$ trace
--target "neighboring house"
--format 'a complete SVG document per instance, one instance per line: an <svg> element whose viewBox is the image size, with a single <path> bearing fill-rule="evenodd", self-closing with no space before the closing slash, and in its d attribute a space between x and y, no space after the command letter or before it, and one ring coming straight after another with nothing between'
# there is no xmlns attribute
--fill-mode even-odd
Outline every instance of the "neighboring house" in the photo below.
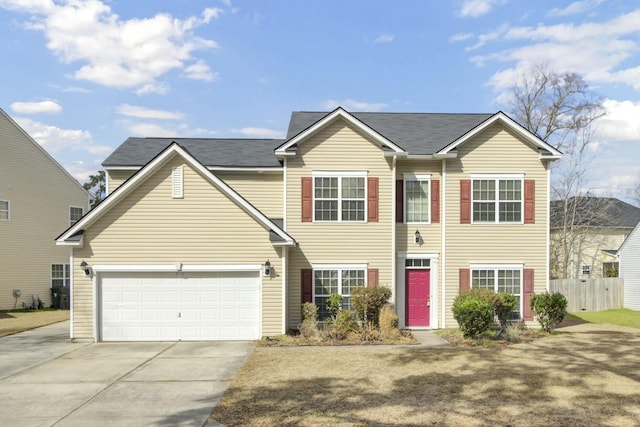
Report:
<svg viewBox="0 0 640 427"><path fill-rule="evenodd" d="M100 340L174 340L255 339L297 328L301 321L301 303L314 301L324 315L326 298L333 293L342 294L348 307L352 289L365 286L389 286L401 328L440 328L456 326L451 309L454 298L465 288L484 287L513 293L520 302L514 315L531 322L530 295L546 291L548 283L549 184L550 164L562 154L503 114L446 114L350 113L340 108L330 112L292 112L286 140L247 140L160 138L129 138L105 160L109 195L100 205L58 237L58 244L73 247L73 337Z"/></svg>
<svg viewBox="0 0 640 427"><path fill-rule="evenodd" d="M0 108L0 309L22 308L23 304L32 305L32 295L37 295L47 307L51 305L51 287L70 286L70 251L66 248L57 246L55 240L60 231L79 220L87 210L89 197L81 185L37 143Z"/></svg>
<svg viewBox="0 0 640 427"><path fill-rule="evenodd" d="M581 196L562 200L551 201L551 236L550 240L551 264L551 273L554 278L587 278L618 277L618 263L616 253L625 239L640 220L640 208L614 198Z"/></svg>
<svg viewBox="0 0 640 427"><path fill-rule="evenodd" d="M624 307L627 308L640 311L640 221L631 232L618 251L618 257L620 265L620 276L624 281Z"/></svg>

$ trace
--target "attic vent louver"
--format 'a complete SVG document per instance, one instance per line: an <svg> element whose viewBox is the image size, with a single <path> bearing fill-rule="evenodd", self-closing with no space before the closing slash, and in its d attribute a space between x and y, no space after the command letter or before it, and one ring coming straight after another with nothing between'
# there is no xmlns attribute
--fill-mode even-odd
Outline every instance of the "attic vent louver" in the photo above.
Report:
<svg viewBox="0 0 640 427"><path fill-rule="evenodd" d="M172 198L183 198L183 166L179 166L172 169Z"/></svg>

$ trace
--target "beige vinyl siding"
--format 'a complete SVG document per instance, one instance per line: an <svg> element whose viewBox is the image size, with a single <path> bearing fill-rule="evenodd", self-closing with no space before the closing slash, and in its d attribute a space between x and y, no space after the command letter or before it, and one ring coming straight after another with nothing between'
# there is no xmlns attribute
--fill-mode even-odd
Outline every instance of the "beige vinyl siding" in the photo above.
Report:
<svg viewBox="0 0 640 427"><path fill-rule="evenodd" d="M62 167L0 110L0 200L8 200L10 204L10 221L0 220L0 309L22 308L22 302L31 303L31 295L38 295L48 307L51 303L51 264L70 264L70 248L56 246L55 238L69 227L69 206L82 207L85 213L88 208L88 194ZM13 298L13 289L20 289L22 294L17 300Z"/></svg>
<svg viewBox="0 0 640 427"><path fill-rule="evenodd" d="M456 326L451 310L452 302L459 292L459 268L469 268L470 263L502 264L515 263L523 263L525 268L534 268L534 293L540 293L546 291L547 277L546 253L547 249L547 221L548 217L547 194L547 162L541 160L537 149L523 142L516 136L498 124L494 124L458 148L458 159L447 160L446 173L446 301L445 305L446 327ZM460 224L460 179L470 179L471 175L480 173L491 174L524 174L524 179L535 179L535 224L510 225L506 224Z"/></svg>
<svg viewBox="0 0 640 427"><path fill-rule="evenodd" d="M274 173L242 172L230 172L214 171L215 175L222 179L245 199L269 218L283 218L283 172Z"/></svg>
<svg viewBox="0 0 640 427"><path fill-rule="evenodd" d="M108 188L110 194L114 191L128 179L135 174L138 170L107 170L108 180Z"/></svg>
<svg viewBox="0 0 640 427"><path fill-rule="evenodd" d="M398 252L403 253L409 252L440 253L441 249L441 229L442 217L440 223L422 224L407 224L403 222L398 222L396 229L396 248ZM441 212L442 214L442 200L443 196L441 166L441 161L399 161L397 165L396 176L397 180L404 179L404 173L411 173L417 175L431 175L431 180L440 180L440 190ZM416 229L418 230L425 244L419 246L414 244L414 237ZM406 207L406 199L403 200ZM406 213L406 208L402 210Z"/></svg>
<svg viewBox="0 0 640 427"><path fill-rule="evenodd" d="M90 265L101 264L174 264L180 262L187 264L262 264L269 259L274 270L272 278L262 278L262 333L266 335L282 333L282 289L281 250L272 247L268 231L179 157L175 156L108 211L86 230L84 248L75 250L75 262L87 261ZM74 297L76 313L74 332L75 337L93 337L93 285L84 276L76 282ZM171 198L171 167L184 165L184 199Z"/></svg>
<svg viewBox="0 0 640 427"><path fill-rule="evenodd" d="M368 267L379 270L379 285L393 286L392 273L392 191L393 185L391 159L384 157L382 149L347 125L343 120L339 119L309 137L298 145L296 157L287 159L287 232L295 238L299 246L290 251L288 274L288 326L295 328L300 323L301 305L301 269L308 269L315 263L333 263L337 264L368 263ZM367 171L367 177L379 177L379 222L361 223L352 222L334 223L301 222L301 177L311 177L313 171Z"/></svg>

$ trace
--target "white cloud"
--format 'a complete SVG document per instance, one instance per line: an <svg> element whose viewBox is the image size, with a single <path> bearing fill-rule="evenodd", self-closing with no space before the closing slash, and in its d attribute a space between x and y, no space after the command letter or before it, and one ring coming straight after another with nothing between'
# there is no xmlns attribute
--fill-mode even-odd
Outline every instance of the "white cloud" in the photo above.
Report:
<svg viewBox="0 0 640 427"><path fill-rule="evenodd" d="M450 43L451 42L458 42L467 40L473 37L473 33L457 33L459 34L455 34L449 38Z"/></svg>
<svg viewBox="0 0 640 427"><path fill-rule="evenodd" d="M351 99L347 99L343 101L331 100L326 101L324 105L326 109L332 110L340 106L341 107L349 111L368 112L375 112L380 111L388 105L384 103L371 103L356 101Z"/></svg>
<svg viewBox="0 0 640 427"><path fill-rule="evenodd" d="M385 33L384 33L375 38L373 42L376 43L387 43L392 42L395 38L395 36L391 34Z"/></svg>
<svg viewBox="0 0 640 427"><path fill-rule="evenodd" d="M555 8L549 11L548 16L560 17L588 12L598 6L603 0L584 0L582 1L576 1L572 3L563 9Z"/></svg>
<svg viewBox="0 0 640 427"><path fill-rule="evenodd" d="M55 102L51 101L42 101L38 102L15 102L10 105L10 107L14 112L22 114L54 113L58 113L62 111L62 107Z"/></svg>
<svg viewBox="0 0 640 427"><path fill-rule="evenodd" d="M459 16L466 17L476 17L481 16L487 14L491 10L493 6L499 4L504 3L504 0L465 0L459 12Z"/></svg>
<svg viewBox="0 0 640 427"><path fill-rule="evenodd" d="M85 130L69 129L64 129L34 121L28 118L16 118L16 122L36 141L51 153L67 149L83 151L93 154L99 154L103 155L112 151L112 147L98 145L92 144L92 136L90 132Z"/></svg>
<svg viewBox="0 0 640 427"><path fill-rule="evenodd" d="M190 79L196 80L213 81L219 81L219 74L212 72L209 66L202 60L198 60L196 63L189 66L184 69L184 76Z"/></svg>
<svg viewBox="0 0 640 427"><path fill-rule="evenodd" d="M264 128L246 127L239 129L232 129L232 132L237 133L254 138L271 138L275 139L280 138L284 138L285 134L280 131Z"/></svg>
<svg viewBox="0 0 640 427"><path fill-rule="evenodd" d="M171 112L167 111L150 109L138 106L131 105L127 104L122 104L116 108L118 113L125 116L148 119L177 120L184 118L184 114L177 112Z"/></svg>
<svg viewBox="0 0 640 427"><path fill-rule="evenodd" d="M131 135L145 137L174 137L178 138L191 137L210 137L216 134L216 131L200 128L191 128L186 124L182 123L174 126L165 124L161 125L155 123L145 122L140 122L134 123L126 122L121 124L123 125Z"/></svg>
<svg viewBox="0 0 640 427"><path fill-rule="evenodd" d="M638 48L637 38L640 31L640 9L617 17L605 22L586 22L579 25L569 24L546 25L541 23L535 27L509 27L503 26L491 32L478 36L476 44L466 50L476 49L487 45L492 41L508 42L520 45L482 55L472 56L471 61L480 67L488 62L516 62L512 68L504 68L492 76L490 85L500 89L510 86L513 76L534 63L544 63L557 72L580 72L588 82L624 83L640 90L640 67L624 68L627 60L637 54Z"/></svg>
<svg viewBox="0 0 640 427"><path fill-rule="evenodd" d="M640 145L640 101L631 101L629 100L621 101L606 99L603 104L607 111L607 115L599 119L596 123L598 139L606 143L618 141L628 141Z"/></svg>
<svg viewBox="0 0 640 427"><path fill-rule="evenodd" d="M11 10L30 14L30 21L26 24L27 28L43 32L47 39L47 47L68 64L80 64L74 74L75 79L85 80L106 86L125 88L145 88L141 93L158 93L164 90L162 84L157 84L157 79L171 70L185 68L185 63L194 61L193 53L199 50L218 47L216 41L203 39L194 35L194 30L210 22L223 12L219 8L206 8L200 16L192 16L182 20L174 18L170 15L159 13L149 18L123 20L111 10L108 5L99 0L58 2L30 0L2 0L0 6ZM185 73L190 77L197 74ZM200 72L205 67L199 66Z"/></svg>

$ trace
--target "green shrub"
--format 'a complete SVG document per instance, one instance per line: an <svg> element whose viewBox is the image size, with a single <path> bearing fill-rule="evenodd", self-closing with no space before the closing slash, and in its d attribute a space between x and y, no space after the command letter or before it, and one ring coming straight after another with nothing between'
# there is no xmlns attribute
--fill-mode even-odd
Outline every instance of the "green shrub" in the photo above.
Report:
<svg viewBox="0 0 640 427"><path fill-rule="evenodd" d="M366 323L373 322L375 326L378 326L380 311L385 304L387 304L391 296L391 289L384 286L376 286L374 287L358 288L352 291L351 296L351 304L360 318Z"/></svg>
<svg viewBox="0 0 640 427"><path fill-rule="evenodd" d="M497 299L494 305L494 312L500 324L501 330L505 330L507 326L507 322L510 317L512 312L517 308L518 302L517 298L513 295L505 292L501 292L496 294L498 298Z"/></svg>
<svg viewBox="0 0 640 427"><path fill-rule="evenodd" d="M536 294L532 296L530 306L542 327L545 332L551 333L559 323L561 323L567 313L567 300L562 294L558 293L549 294L548 292L543 294Z"/></svg>
<svg viewBox="0 0 640 427"><path fill-rule="evenodd" d="M454 301L452 310L455 318L465 338L472 338L488 330L493 320L493 308L491 304L477 298L469 298L462 293Z"/></svg>
<svg viewBox="0 0 640 427"><path fill-rule="evenodd" d="M335 320L338 313L343 307L343 296L337 293L333 293L326 299L326 308L330 315Z"/></svg>

